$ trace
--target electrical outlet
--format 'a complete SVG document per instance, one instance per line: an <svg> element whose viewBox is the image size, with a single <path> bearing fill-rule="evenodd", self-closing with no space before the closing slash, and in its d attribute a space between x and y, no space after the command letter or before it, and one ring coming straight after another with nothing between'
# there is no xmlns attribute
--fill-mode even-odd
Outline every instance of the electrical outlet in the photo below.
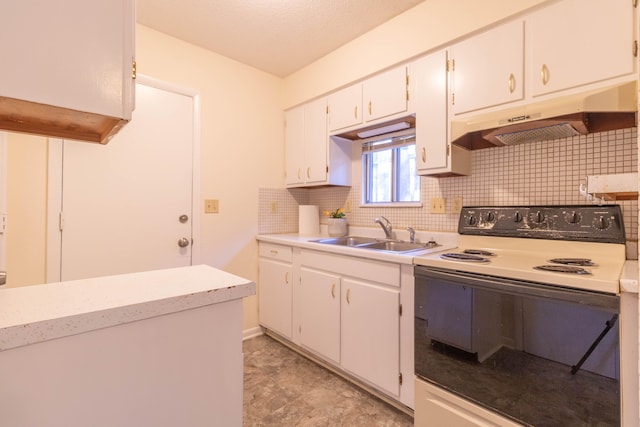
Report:
<svg viewBox="0 0 640 427"><path fill-rule="evenodd" d="M277 201L271 201L269 207L269 212L273 214L273 213L277 213L278 209Z"/></svg>
<svg viewBox="0 0 640 427"><path fill-rule="evenodd" d="M443 198L433 198L431 199L430 200L430 207L429 212L433 214L444 214L445 212L445 199Z"/></svg>
<svg viewBox="0 0 640 427"><path fill-rule="evenodd" d="M206 199L205 202L205 213L219 213L219 201L216 199Z"/></svg>
<svg viewBox="0 0 640 427"><path fill-rule="evenodd" d="M347 200L344 205L343 210L346 213L350 213L351 211L351 204L350 200Z"/></svg>
<svg viewBox="0 0 640 427"><path fill-rule="evenodd" d="M461 212L463 205L463 201L462 197L454 197L452 200L452 213L457 214Z"/></svg>

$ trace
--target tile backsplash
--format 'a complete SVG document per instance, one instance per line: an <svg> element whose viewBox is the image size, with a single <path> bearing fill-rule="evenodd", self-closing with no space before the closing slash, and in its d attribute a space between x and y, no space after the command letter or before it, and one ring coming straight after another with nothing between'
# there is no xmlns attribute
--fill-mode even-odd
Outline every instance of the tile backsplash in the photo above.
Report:
<svg viewBox="0 0 640 427"><path fill-rule="evenodd" d="M579 193L579 184L586 184L586 175L593 175L638 172L637 127L626 129L540 142L472 151L472 176L440 178L421 177L422 207L360 207L361 193L360 183L355 181L353 187L328 187L304 189L275 189L261 188L259 192L259 233L283 233L296 232L298 225L298 204L319 205L320 210L331 210L351 204L351 212L346 214L350 225L375 227L374 219L382 214L393 223L395 230L411 226L418 230L447 231L457 231L458 215L451 213L452 198L461 197L465 206L484 205L533 205L556 204L584 204L589 203ZM638 212L637 200L616 202L622 206L628 242L636 242L638 234ZM445 198L446 214L430 214L428 207L430 198ZM321 215L321 222L327 221Z"/></svg>

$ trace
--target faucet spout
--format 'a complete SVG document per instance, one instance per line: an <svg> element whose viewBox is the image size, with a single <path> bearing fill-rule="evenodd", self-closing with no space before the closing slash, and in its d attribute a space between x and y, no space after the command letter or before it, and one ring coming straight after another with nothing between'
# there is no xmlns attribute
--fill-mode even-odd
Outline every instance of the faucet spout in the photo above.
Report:
<svg viewBox="0 0 640 427"><path fill-rule="evenodd" d="M383 230L387 239L392 239L392 227L391 223L386 217L382 216L379 217L375 219L375 223L379 224Z"/></svg>

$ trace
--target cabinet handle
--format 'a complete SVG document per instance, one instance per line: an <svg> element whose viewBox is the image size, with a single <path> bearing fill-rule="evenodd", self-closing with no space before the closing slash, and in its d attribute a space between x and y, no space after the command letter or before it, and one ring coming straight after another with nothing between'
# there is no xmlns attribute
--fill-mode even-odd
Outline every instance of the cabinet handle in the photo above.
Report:
<svg viewBox="0 0 640 427"><path fill-rule="evenodd" d="M306 175L307 173L307 178L310 178L310 167L308 167L307 170Z"/></svg>
<svg viewBox="0 0 640 427"><path fill-rule="evenodd" d="M515 78L513 74L511 73L509 76L509 92L512 93L514 92L515 88Z"/></svg>
<svg viewBox="0 0 640 427"><path fill-rule="evenodd" d="M285 283L288 284L289 282L289 274L287 271L285 274Z"/></svg>
<svg viewBox="0 0 640 427"><path fill-rule="evenodd" d="M423 163L427 162L426 161L426 148L424 147L422 147L421 152L421 158Z"/></svg>
<svg viewBox="0 0 640 427"><path fill-rule="evenodd" d="M354 108L354 119L357 119L358 117L358 108L357 104Z"/></svg>
<svg viewBox="0 0 640 427"><path fill-rule="evenodd" d="M541 68L541 78L543 85L546 85L548 83L549 79L549 72L548 68L546 64L543 64Z"/></svg>
<svg viewBox="0 0 640 427"><path fill-rule="evenodd" d="M278 251L276 250L272 250L274 249L270 250L271 255L277 255L278 253Z"/></svg>
<svg viewBox="0 0 640 427"><path fill-rule="evenodd" d="M331 292L332 298L335 299L335 283L332 284Z"/></svg>
<svg viewBox="0 0 640 427"><path fill-rule="evenodd" d="M301 172L300 168L298 168L297 175L298 180L302 179L301 178Z"/></svg>
<svg viewBox="0 0 640 427"><path fill-rule="evenodd" d="M373 102L369 101L368 106L368 112L370 116L372 113L372 103Z"/></svg>
<svg viewBox="0 0 640 427"><path fill-rule="evenodd" d="M350 288L348 288L346 292L346 300L349 305L350 303Z"/></svg>

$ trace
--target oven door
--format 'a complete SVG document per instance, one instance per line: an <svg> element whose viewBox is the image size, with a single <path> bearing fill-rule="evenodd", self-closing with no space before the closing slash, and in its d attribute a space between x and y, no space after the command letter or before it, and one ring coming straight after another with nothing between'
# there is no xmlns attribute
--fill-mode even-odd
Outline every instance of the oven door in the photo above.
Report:
<svg viewBox="0 0 640 427"><path fill-rule="evenodd" d="M539 426L550 425L620 425L620 403L618 322L619 296L596 293L535 283L420 266L415 266L415 372L417 376L445 390L521 423Z"/></svg>

